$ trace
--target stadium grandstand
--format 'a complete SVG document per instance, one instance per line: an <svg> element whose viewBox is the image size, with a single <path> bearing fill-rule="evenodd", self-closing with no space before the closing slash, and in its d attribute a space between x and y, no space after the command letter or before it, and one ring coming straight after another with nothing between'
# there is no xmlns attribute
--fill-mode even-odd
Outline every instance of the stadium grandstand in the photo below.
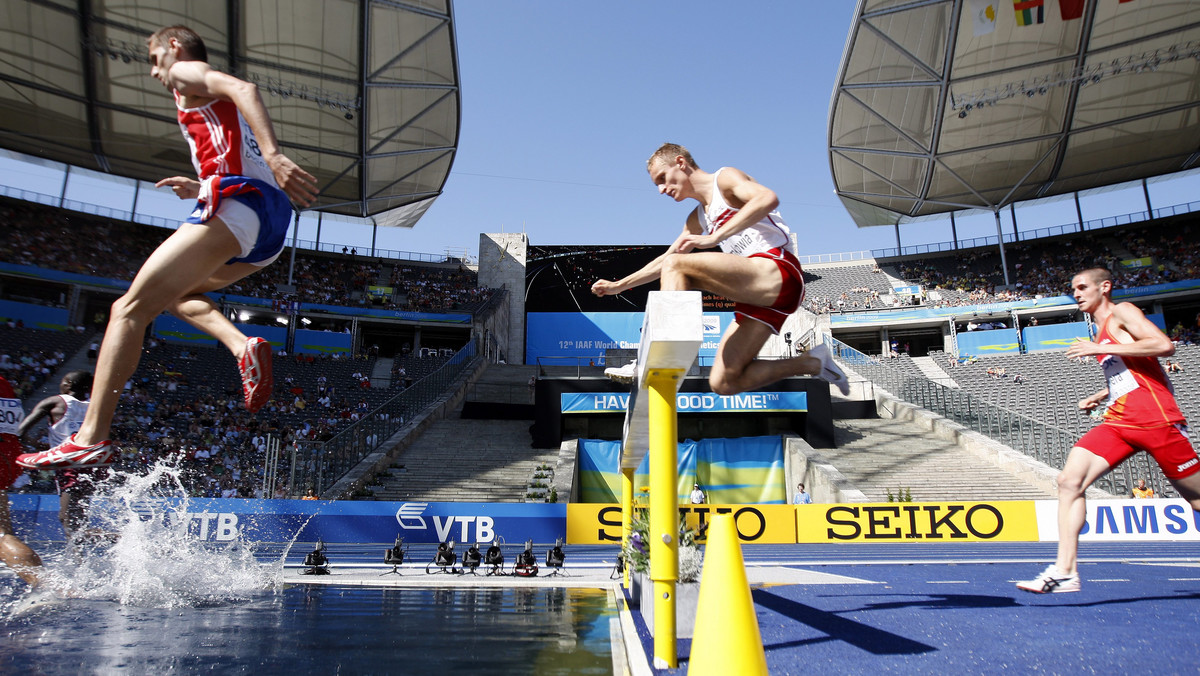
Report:
<svg viewBox="0 0 1200 676"><path fill-rule="evenodd" d="M1147 208L1111 218L1001 233L1001 211L1018 202L1057 199L1195 169L1195 124L1176 114L1199 103L1174 89L1197 69L1188 29L1164 8L1154 46L1123 33L1089 3L1090 37L1066 22L1039 50L997 56L960 33L962 2L862 3L847 46L830 115L830 159L838 193L859 226L892 226L896 248L804 258L805 304L763 350L763 358L785 357L826 341L853 375L849 398L805 377L769 387L769 394L804 393L806 410L680 415L680 436L700 441L773 436L779 452L766 466L789 466L787 483L751 497L731 493L712 500L783 502L798 470L819 501L878 500L901 485L922 500L1052 496L1055 465L1092 421L1074 403L1102 386L1099 368L1063 358L1068 342L1090 336L1091 327L1067 293L1074 272L1099 265L1115 272L1119 299L1134 302L1177 343L1175 386L1186 415L1200 418L1200 202ZM276 348L276 392L269 407L254 417L240 410L232 360L211 339L166 316L156 321L118 416L122 468L140 468L164 456L180 457L193 495L294 498L312 489L326 498L487 502L612 500L611 478L594 443L619 441L623 410L564 410L576 395L624 393L602 370L635 354L649 286L601 299L588 292L591 282L616 269L636 269L661 253L661 247L532 243L522 235L482 234L478 256L410 256L319 241L287 248L278 263L217 295L222 308L244 330L269 339ZM28 405L47 393L60 370L84 366L112 301L168 230L125 215L62 204L61 196L10 195L0 201L0 363ZM896 413L898 400L1041 464L1035 478L994 471L1000 463L955 444L932 444L933 433ZM444 181L444 173L388 198L322 192L328 213L383 213L412 225ZM706 342L683 390L703 399L717 337L732 321L729 301L704 295ZM1136 478L1147 478L1160 496L1173 494L1158 470L1142 458L1101 482L1110 494L1126 495ZM901 246L905 224L948 217L952 237L945 243ZM969 212L995 215L997 236L959 241L953 219ZM1165 92L1161 108L1135 107L1134 75L1153 79ZM1025 115L1044 122L1033 135L1004 137L996 122ZM1098 152L1095 145L1119 129L1142 141ZM956 485L939 468L949 467L985 479ZM62 149L61 159L95 169L74 149ZM367 126L378 122L363 105L350 113ZM930 45L919 40L932 25L946 33ZM48 476L35 476L29 490L48 490ZM119 156L106 162L140 180ZM820 479L818 467L833 467L841 479ZM1121 72L1103 65L1120 49ZM1103 123L1087 117L1101 108L1112 111ZM448 171L448 155L425 160ZM145 142L161 143L167 132L159 128Z"/></svg>

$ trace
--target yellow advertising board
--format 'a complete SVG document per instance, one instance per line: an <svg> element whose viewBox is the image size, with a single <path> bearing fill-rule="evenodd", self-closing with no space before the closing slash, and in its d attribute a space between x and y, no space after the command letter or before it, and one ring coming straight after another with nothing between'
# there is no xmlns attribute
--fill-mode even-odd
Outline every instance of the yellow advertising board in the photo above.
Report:
<svg viewBox="0 0 1200 676"><path fill-rule="evenodd" d="M697 542L703 543L711 515L721 513L733 514L740 542L764 544L794 543L796 534L795 510L792 506L779 504L755 505L719 505L707 504L699 505L685 504L679 506L680 512L694 531L698 533ZM572 544L619 544L621 537L621 510L618 504L572 503L567 505L567 543Z"/></svg>
<svg viewBox="0 0 1200 676"><path fill-rule="evenodd" d="M801 543L1017 541L1038 541L1038 527L1034 501L995 501L990 502L922 502L842 504L817 504L796 506L796 541Z"/></svg>

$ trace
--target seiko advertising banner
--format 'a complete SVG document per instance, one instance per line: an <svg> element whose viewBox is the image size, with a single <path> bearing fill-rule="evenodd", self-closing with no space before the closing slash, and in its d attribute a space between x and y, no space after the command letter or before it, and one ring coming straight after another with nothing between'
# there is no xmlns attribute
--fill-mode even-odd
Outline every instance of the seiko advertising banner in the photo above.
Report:
<svg viewBox="0 0 1200 676"><path fill-rule="evenodd" d="M710 393L692 393L680 392L676 398L678 413L739 413L762 412L804 412L808 411L807 392L751 392L735 395L718 395ZM622 393L562 393L560 398L562 414L625 413L630 395Z"/></svg>
<svg viewBox="0 0 1200 676"><path fill-rule="evenodd" d="M1080 535L1080 541L1179 540L1200 541L1200 513L1195 512L1185 499L1118 499L1113 500L1087 500L1086 505L1086 520ZM1042 541L1058 541L1057 511L1057 503L1053 501L1038 501L1036 509L1039 535Z"/></svg>
<svg viewBox="0 0 1200 676"><path fill-rule="evenodd" d="M795 505L798 543L881 542L1038 541L1039 530L1033 501L997 501L993 502L955 502L939 503L919 502L822 505Z"/></svg>
<svg viewBox="0 0 1200 676"><path fill-rule="evenodd" d="M795 542L795 510L787 505L753 505L685 504L679 506L680 515L697 534L696 542L705 543L708 525L713 514L733 514L740 542L747 544L789 544ZM621 540L621 507L615 504L591 504L573 503L567 506L567 543L572 544L619 544Z"/></svg>
<svg viewBox="0 0 1200 676"><path fill-rule="evenodd" d="M453 503L224 499L194 499L189 500L167 499L146 500L134 504L131 515L127 506L98 499L93 502L93 518L104 524L109 519L155 519L174 527L186 521L189 534L201 540L216 542L244 541L249 542L312 542L320 539L330 543L392 543L398 535L411 543L435 543L445 541L490 543L501 537L507 543L525 542L550 543L565 536L566 504L525 503ZM57 518L58 496L11 495L14 527L19 534L36 539L60 540L64 537Z"/></svg>

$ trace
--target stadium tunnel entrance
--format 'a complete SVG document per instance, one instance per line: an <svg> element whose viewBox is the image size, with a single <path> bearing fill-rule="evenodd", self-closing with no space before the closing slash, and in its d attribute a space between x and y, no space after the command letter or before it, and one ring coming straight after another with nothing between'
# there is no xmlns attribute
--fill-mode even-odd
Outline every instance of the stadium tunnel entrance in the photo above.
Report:
<svg viewBox="0 0 1200 676"><path fill-rule="evenodd" d="M907 354L912 357L920 357L927 356L931 350L944 350L946 345L945 338L946 327L942 326L888 329L884 331L888 340L898 342L898 351L903 354Z"/></svg>
<svg viewBox="0 0 1200 676"><path fill-rule="evenodd" d="M471 327L458 328L419 326L389 323L369 323L359 321L360 341L358 348L365 352L375 345L379 346L378 355L386 357L400 356L417 353L421 348L448 349L456 351L465 345L471 338Z"/></svg>

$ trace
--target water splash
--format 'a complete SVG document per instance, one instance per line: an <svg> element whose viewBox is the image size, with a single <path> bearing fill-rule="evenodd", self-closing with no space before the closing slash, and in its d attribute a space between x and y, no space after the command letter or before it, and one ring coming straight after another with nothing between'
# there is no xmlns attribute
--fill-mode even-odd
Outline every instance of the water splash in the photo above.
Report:
<svg viewBox="0 0 1200 676"><path fill-rule="evenodd" d="M265 564L255 556L255 546L238 534L230 541L215 545L197 537L198 524L182 479L182 470L175 462L163 459L154 464L147 473L112 472L110 478L99 484L92 502L88 537L48 561L45 585L66 596L96 600L112 600L124 605L163 608L210 606L245 601L281 587L284 557Z"/></svg>

